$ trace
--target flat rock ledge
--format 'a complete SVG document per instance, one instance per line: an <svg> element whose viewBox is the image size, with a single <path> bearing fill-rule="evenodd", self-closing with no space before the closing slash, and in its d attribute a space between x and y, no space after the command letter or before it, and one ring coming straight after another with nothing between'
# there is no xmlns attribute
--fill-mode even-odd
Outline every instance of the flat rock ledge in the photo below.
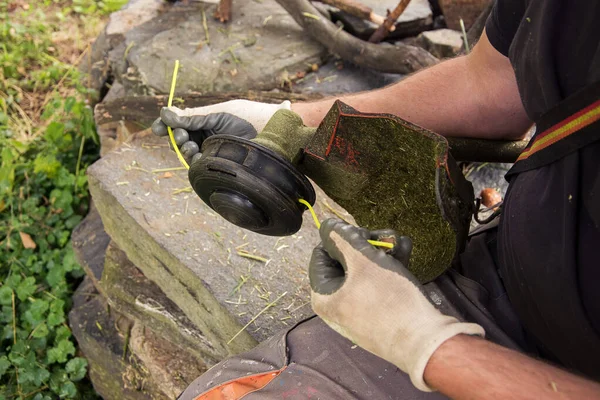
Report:
<svg viewBox="0 0 600 400"><path fill-rule="evenodd" d="M249 1L239 1L234 5L232 22L224 26L212 17L217 5L202 1L167 2L156 0L133 0L125 9L112 14L106 28L93 45L91 57L81 69L91 72L91 83L95 89L100 90L106 81L114 80L122 85L128 95L144 95L169 92L170 78L175 60L182 61L177 90L182 93L193 90L206 92L219 91L241 91L251 89L271 90L282 86L289 75L310 70L312 64L321 64L326 53L324 47L309 38L280 5L273 0Z"/></svg>
<svg viewBox="0 0 600 400"><path fill-rule="evenodd" d="M88 170L91 192L107 233L129 259L172 300L204 335L212 347L211 356L223 357L249 349L277 331L287 327L310 314L308 283L306 268L312 248L319 242L318 233L309 215L305 215L304 227L294 236L281 238L264 236L245 231L229 223L215 213L190 191L186 172L179 169L178 162L163 140L150 136L138 139L106 155ZM232 340L244 325L280 295L284 296L249 327ZM265 260L257 261L238 255L240 249ZM316 206L320 219L327 216ZM321 191L316 198L326 199Z"/></svg>

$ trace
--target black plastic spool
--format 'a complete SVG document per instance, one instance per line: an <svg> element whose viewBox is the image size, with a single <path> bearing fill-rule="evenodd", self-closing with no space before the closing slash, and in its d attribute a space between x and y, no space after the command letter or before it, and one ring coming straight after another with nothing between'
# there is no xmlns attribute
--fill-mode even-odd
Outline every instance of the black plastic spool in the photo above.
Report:
<svg viewBox="0 0 600 400"><path fill-rule="evenodd" d="M292 164L268 148L243 138L227 135L214 135L204 141L202 147L202 157L191 165L188 176L193 189L202 200L216 212L231 223L254 232L272 236L284 236L291 235L298 231L302 224L302 214L307 208L297 201L302 198L314 206L315 193L311 184L305 176L296 170Z"/></svg>

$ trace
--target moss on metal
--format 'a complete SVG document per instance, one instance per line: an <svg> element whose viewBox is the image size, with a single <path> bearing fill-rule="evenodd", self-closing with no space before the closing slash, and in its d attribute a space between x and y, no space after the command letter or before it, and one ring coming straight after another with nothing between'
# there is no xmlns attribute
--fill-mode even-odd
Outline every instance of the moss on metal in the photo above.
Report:
<svg viewBox="0 0 600 400"><path fill-rule="evenodd" d="M448 163L448 142L441 136L409 123L395 116L379 114L363 114L340 102L336 102L317 130L304 127L299 116L288 110L278 111L258 137L254 141L276 152L295 164L305 174L312 179L332 198L353 215L359 225L371 229L392 228L413 240L413 252L409 268L421 282L432 281L450 266L455 256L461 251L468 228L472 206L472 188L456 169L450 174L455 165Z"/></svg>
<svg viewBox="0 0 600 400"><path fill-rule="evenodd" d="M468 228L472 203L472 189L459 172L450 177L449 172L455 166L448 164L448 144L445 138L416 126L394 116L378 114L362 114L340 102L336 102L305 149L305 155L298 167L319 185L330 196L353 215L359 225L372 229L391 228L413 239L414 247L409 268L421 282L427 282L433 280L449 267L462 247ZM461 188L461 196L455 187L457 183Z"/></svg>
<svg viewBox="0 0 600 400"><path fill-rule="evenodd" d="M289 110L278 110L257 137L251 140L266 147L280 155L293 164L298 161L303 149L306 145L308 141L314 134L316 129L304 126L301 117L297 114Z"/></svg>
<svg viewBox="0 0 600 400"><path fill-rule="evenodd" d="M450 224L442 215L438 202L436 188L439 179L438 166L442 163L447 146L442 140L425 136L403 128L390 119L367 119L356 117L344 118L337 130L342 128L346 134L347 141L353 143L356 162L356 169L364 178L362 186L353 188L357 191L353 196L344 198L331 196L352 214L359 225L372 229L391 228L412 239L414 246L409 268L418 279L424 282L432 280L449 267L454 256L456 245L456 235ZM329 156L328 163L346 162L345 158L336 160L333 149ZM311 178L318 183L322 180L318 169L311 174Z"/></svg>

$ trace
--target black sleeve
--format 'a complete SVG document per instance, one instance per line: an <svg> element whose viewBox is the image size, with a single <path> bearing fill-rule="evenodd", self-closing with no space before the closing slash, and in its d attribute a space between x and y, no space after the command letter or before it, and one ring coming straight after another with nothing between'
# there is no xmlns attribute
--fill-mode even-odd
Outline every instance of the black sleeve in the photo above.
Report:
<svg viewBox="0 0 600 400"><path fill-rule="evenodd" d="M496 0L486 24L486 33L492 46L502 54L508 57L509 48L524 15L526 6L524 0Z"/></svg>

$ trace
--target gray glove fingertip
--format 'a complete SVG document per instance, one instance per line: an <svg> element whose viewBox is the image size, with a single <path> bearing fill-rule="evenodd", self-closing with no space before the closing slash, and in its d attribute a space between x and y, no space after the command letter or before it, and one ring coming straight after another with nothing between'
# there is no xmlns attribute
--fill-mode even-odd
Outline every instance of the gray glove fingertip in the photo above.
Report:
<svg viewBox="0 0 600 400"><path fill-rule="evenodd" d="M405 236L399 236L396 241L396 244L392 250L393 255L397 259L407 268L409 267L409 263L412 252L413 246L413 242L409 237Z"/></svg>
<svg viewBox="0 0 600 400"><path fill-rule="evenodd" d="M167 127L161 119L159 116L153 123L151 127L151 131L156 135L161 137L164 136L168 135L168 132Z"/></svg>
<svg viewBox="0 0 600 400"><path fill-rule="evenodd" d="M180 148L180 150L183 156L187 159L191 159L200 150L198 144L192 141L186 141Z"/></svg>
<svg viewBox="0 0 600 400"><path fill-rule="evenodd" d="M192 164L196 163L198 161L202 158L202 153L200 153L198 152L192 156L191 163Z"/></svg>
<svg viewBox="0 0 600 400"><path fill-rule="evenodd" d="M190 136L188 132L185 129L181 128L176 128L173 130L173 134L176 144L181 147L184 143L189 141L190 140Z"/></svg>

